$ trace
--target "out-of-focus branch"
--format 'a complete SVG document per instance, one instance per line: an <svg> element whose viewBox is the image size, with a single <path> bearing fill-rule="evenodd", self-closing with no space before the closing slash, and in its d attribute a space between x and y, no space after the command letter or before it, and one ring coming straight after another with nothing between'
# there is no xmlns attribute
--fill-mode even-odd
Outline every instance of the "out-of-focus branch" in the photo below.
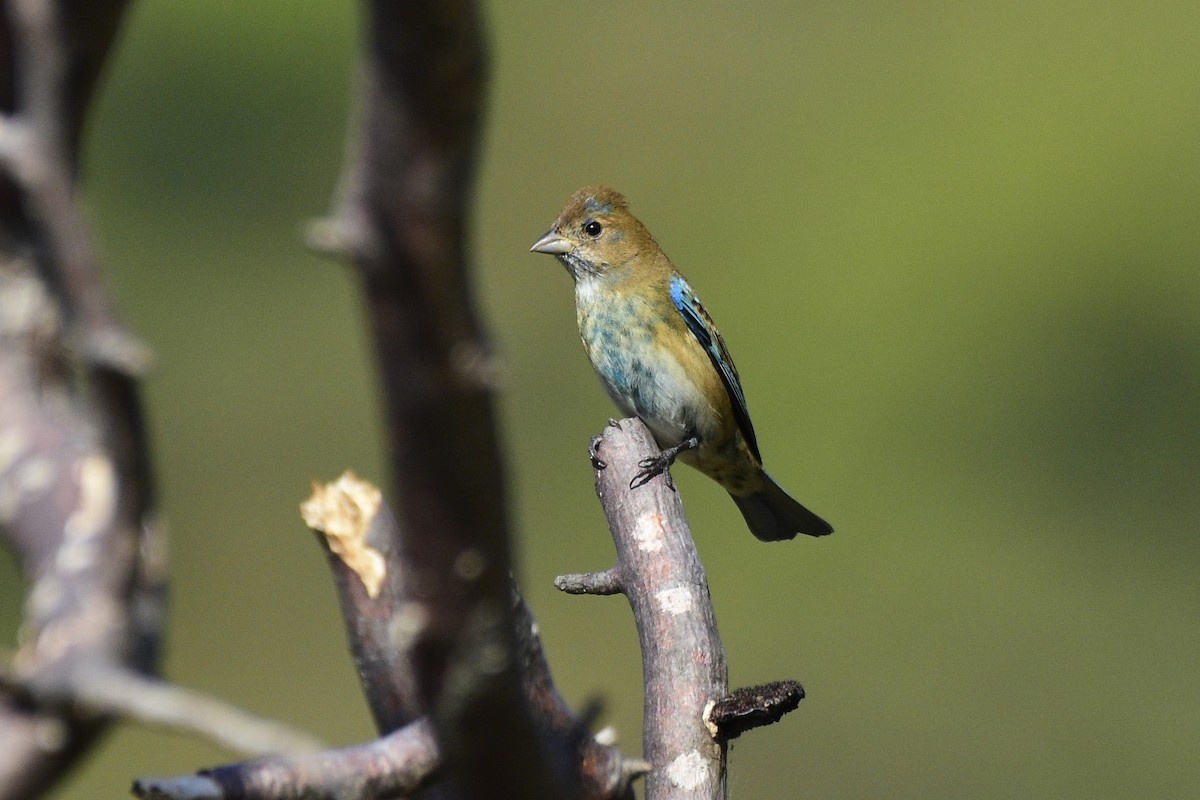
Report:
<svg viewBox="0 0 1200 800"><path fill-rule="evenodd" d="M398 559L402 538L396 517L375 487L348 472L332 484L314 486L313 496L302 505L302 513L326 552L343 611L350 647L379 728L394 732L373 743L303 757L258 759L204 771L195 776L138 780L134 790L141 797L168 797L174 800L267 800L296 797L372 797L412 791L428 781L448 779L440 750L428 719L400 722L414 713L411 649L420 620L411 617L421 611L411 598L412 585ZM590 800L631 799L631 782L649 769L643 761L624 759L616 749L599 743L574 716L554 686L532 615L514 590L510 599L516 624L517 655L526 703L544 732L569 744L581 782L578 796ZM491 730L495 747L504 750L503 729Z"/></svg>
<svg viewBox="0 0 1200 800"><path fill-rule="evenodd" d="M326 553L343 614L348 643L365 696L378 730L387 734L423 717L413 667L409 638L420 626L421 607L414 601L411 582L406 580L400 557L402 542L398 521L376 487L347 471L336 481L323 485L313 483L313 494L301 507L302 515Z"/></svg>
<svg viewBox="0 0 1200 800"><path fill-rule="evenodd" d="M415 713L412 649L418 644L424 609L415 599L419 584L401 558L406 541L397 516L375 487L348 473L329 485L314 487L313 497L302 506L305 519L319 535L329 560L343 610L350 646L369 702L381 730L392 730ZM579 779L579 796L587 798L623 798L632 780L645 772L644 763L625 759L617 749L599 744L578 720L555 688L533 617L511 584L506 584L507 605L514 624L515 648L510 658L521 680L522 700L537 725L540 738L561 741ZM492 727L493 745L503 750L494 735L504 728Z"/></svg>
<svg viewBox="0 0 1200 800"><path fill-rule="evenodd" d="M35 699L46 693L67 697L80 678L96 669L152 670L156 662L164 582L162 548L151 523L151 488L136 374L146 357L118 324L105 291L78 201L76 181L80 133L91 92L119 23L125 2L12 0L0 12L0 355L0 496L5 498L0 521L30 583L21 642L10 671L19 688L0 689L0 799L33 797L62 775L102 728L104 717L70 702L40 708Z"/></svg>
<svg viewBox="0 0 1200 800"><path fill-rule="evenodd" d="M642 460L657 455L660 451L643 423L633 418L609 425L590 447L598 491L617 550L616 566L603 572L559 576L556 587L571 594L625 594L632 608L642 649L645 690L644 749L653 768L646 780L646 800L726 796L726 741L749 729L774 722L797 706L804 693L798 682L784 681L728 693L725 653L719 638L706 579L678 495L661 475L633 490L629 485Z"/></svg>
<svg viewBox="0 0 1200 800"><path fill-rule="evenodd" d="M567 742L545 737L526 706L519 679L513 612L509 599L510 545L504 486L492 394L496 382L493 358L469 290L467 246L469 200L484 104L485 49L478 9L468 0L366 1L358 128L332 217L312 228L312 245L350 259L359 271L383 389L394 502L401 532L400 561L410 584L410 657L418 707L433 721L447 770L463 797L557 798L571 795L578 780ZM493 731L504 730L505 747L497 747Z"/></svg>
<svg viewBox="0 0 1200 800"><path fill-rule="evenodd" d="M145 778L134 781L133 792L137 797L161 800L287 800L291 798L368 798L407 796L421 785L438 766L438 753L431 727L426 721L418 721L370 743L298 757L275 756L207 770L196 775L170 778Z"/></svg>
<svg viewBox="0 0 1200 800"><path fill-rule="evenodd" d="M146 352L120 327L104 285L78 197L76 174L83 116L103 57L109 47L125 3L97 3L98 9L84 2L53 2L49 0L14 0L7 5L6 21L10 27L17 107L3 116L0 126L0 162L17 188L25 218L56 293L60 296L78 350L88 365L132 375L145 366ZM86 31L87 20L103 20L96 30Z"/></svg>
<svg viewBox="0 0 1200 800"><path fill-rule="evenodd" d="M632 782L650 772L650 764L640 759L626 758L614 747L602 743L588 733L583 720L575 716L554 685L536 624L524 601L514 592L514 602L522 671L530 705L536 713L541 724L548 726L571 744L577 760L581 783L579 796L585 800L633 800Z"/></svg>
<svg viewBox="0 0 1200 800"><path fill-rule="evenodd" d="M23 682L15 673L0 674L0 686L40 709L93 717L112 717L199 736L234 751L255 755L274 753L305 753L319 751L325 745L315 738L276 721L258 717L219 699L124 668L95 663L65 676L34 677Z"/></svg>

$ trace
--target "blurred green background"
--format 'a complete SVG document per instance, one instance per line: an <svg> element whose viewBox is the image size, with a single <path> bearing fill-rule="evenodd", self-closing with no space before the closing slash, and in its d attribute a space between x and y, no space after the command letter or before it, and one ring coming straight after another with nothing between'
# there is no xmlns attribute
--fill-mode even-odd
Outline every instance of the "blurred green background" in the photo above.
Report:
<svg viewBox="0 0 1200 800"><path fill-rule="evenodd" d="M833 538L761 546L719 488L684 468L675 472L707 567L734 685L796 677L810 697L780 724L735 742L729 773L737 797L1164 798L1200 796L1200 494L1200 4L662 3L655 6L488 3L494 77L473 229L480 299L507 366L502 411L523 585L541 625L560 687L575 705L598 693L627 750L640 750L640 666L631 617L623 600L563 597L550 586L555 574L609 566L613 550L593 493L585 443L612 412L577 342L569 277L553 260L526 252L577 186L602 180L619 188L705 299L737 357L767 465L783 484L838 528ZM312 478L330 479L347 466L382 481L379 419L352 273L301 248L302 223L325 212L340 163L358 23L349 4L158 2L136 4L93 120L87 154L87 205L123 316L156 349L158 365L146 383L175 571L167 675L344 744L371 737L322 557L296 513ZM232 756L189 739L122 725L54 795L58 799L122 797L134 775L186 773ZM20 592L11 563L0 560L0 623L14 631Z"/></svg>

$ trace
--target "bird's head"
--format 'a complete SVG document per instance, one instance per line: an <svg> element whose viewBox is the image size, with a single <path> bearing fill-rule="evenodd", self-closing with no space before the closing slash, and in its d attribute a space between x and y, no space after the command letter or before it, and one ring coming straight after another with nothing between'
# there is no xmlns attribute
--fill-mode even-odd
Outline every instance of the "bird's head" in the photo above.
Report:
<svg viewBox="0 0 1200 800"><path fill-rule="evenodd" d="M548 232L531 246L531 251L554 255L566 266L576 280L586 276L599 276L631 266L638 255L657 252L657 246L647 230L629 211L627 203L620 193L606 186L588 186L579 190L571 197Z"/></svg>

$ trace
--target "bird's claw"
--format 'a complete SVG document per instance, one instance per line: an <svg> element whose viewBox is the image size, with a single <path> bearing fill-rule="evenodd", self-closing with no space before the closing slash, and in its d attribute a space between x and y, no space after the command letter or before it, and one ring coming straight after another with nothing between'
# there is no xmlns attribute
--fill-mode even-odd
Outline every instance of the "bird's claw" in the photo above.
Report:
<svg viewBox="0 0 1200 800"><path fill-rule="evenodd" d="M660 474L664 476L664 480L668 488L674 490L673 479L669 470L674 458L664 453L641 460L638 464L639 470L630 482L630 489L635 489L646 484L655 477Z"/></svg>
<svg viewBox="0 0 1200 800"><path fill-rule="evenodd" d="M643 459L638 463L639 471L630 482L630 489L634 489L644 485L661 473L664 477L664 481L669 489L674 490L674 484L669 469L681 452L696 449L699 445L699 439L693 435L676 445L668 448L657 455Z"/></svg>
<svg viewBox="0 0 1200 800"><path fill-rule="evenodd" d="M588 451L590 459L594 469L601 470L607 468L607 463L600 458L598 454L599 446L603 438L601 435L595 435L590 439Z"/></svg>

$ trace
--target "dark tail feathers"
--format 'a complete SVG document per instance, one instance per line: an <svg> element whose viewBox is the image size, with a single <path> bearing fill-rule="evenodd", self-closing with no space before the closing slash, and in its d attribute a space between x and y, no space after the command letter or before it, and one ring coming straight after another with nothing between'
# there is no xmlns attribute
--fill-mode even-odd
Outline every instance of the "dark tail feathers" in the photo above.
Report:
<svg viewBox="0 0 1200 800"><path fill-rule="evenodd" d="M762 541L773 541L790 540L798 533L814 536L823 536L833 532L833 528L825 521L792 498L764 472L766 486L760 492L742 497L732 496L755 537Z"/></svg>

